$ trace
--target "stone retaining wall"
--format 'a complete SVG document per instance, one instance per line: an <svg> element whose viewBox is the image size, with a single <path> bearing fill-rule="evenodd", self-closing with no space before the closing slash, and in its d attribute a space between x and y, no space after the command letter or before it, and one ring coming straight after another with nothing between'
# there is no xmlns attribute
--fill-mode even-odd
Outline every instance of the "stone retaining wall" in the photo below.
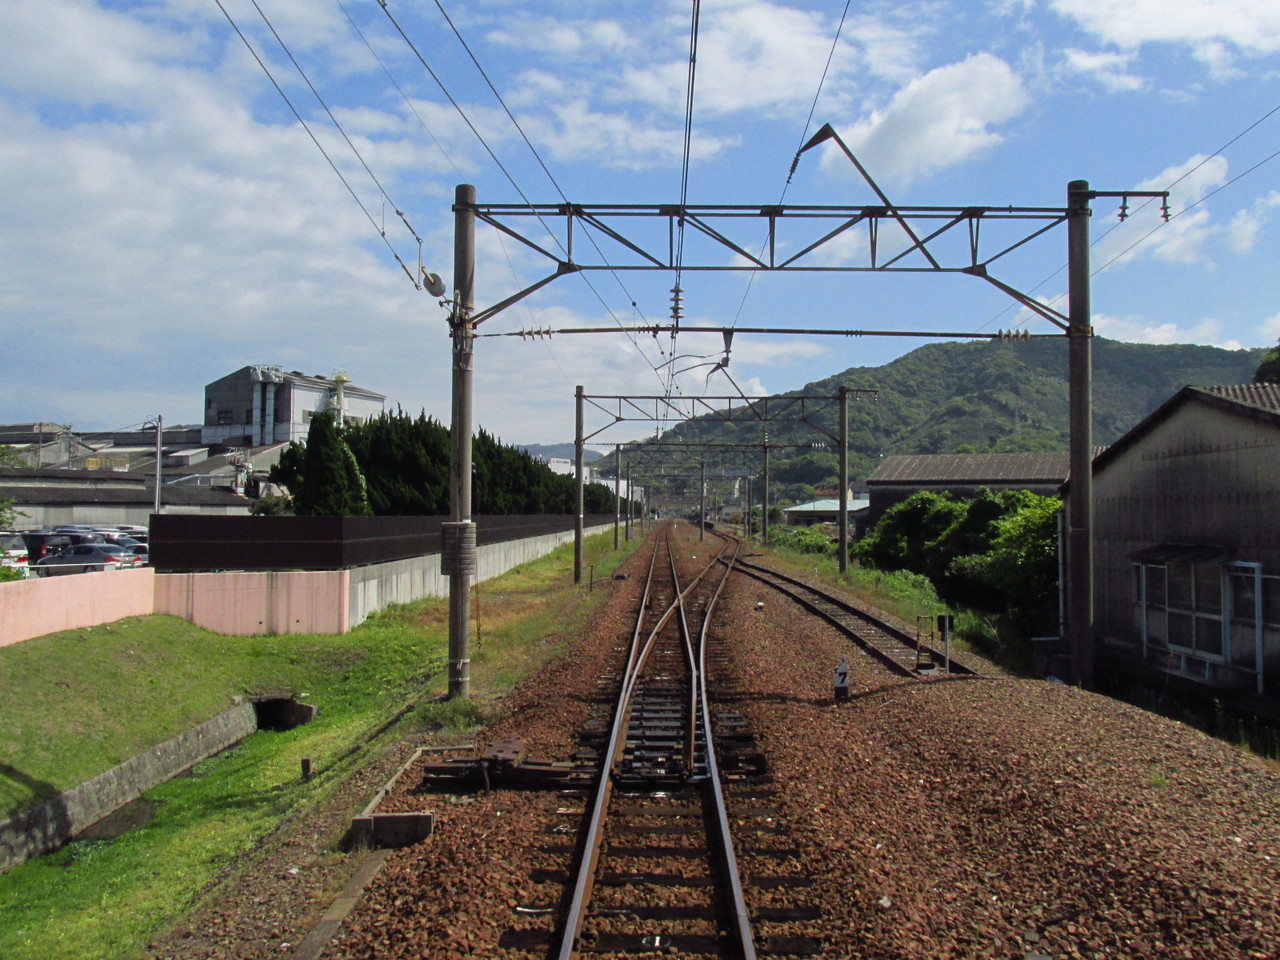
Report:
<svg viewBox="0 0 1280 960"><path fill-rule="evenodd" d="M254 706L246 702L167 741L34 808L0 824L0 870L6 870L30 857L56 849L77 833L203 759L236 743L257 729Z"/></svg>

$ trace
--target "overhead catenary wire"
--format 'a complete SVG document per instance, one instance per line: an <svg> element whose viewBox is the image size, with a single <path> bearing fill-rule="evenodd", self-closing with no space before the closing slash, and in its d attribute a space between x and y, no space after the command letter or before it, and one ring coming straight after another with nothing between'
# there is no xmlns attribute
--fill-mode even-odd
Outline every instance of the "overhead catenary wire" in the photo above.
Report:
<svg viewBox="0 0 1280 960"><path fill-rule="evenodd" d="M778 207L783 204L798 166L803 147L807 141L810 127L833 60L835 55L852 0L846 0L841 16L804 124L797 149L777 202ZM754 271L749 274L745 288L730 326L737 324L753 286L757 273ZM761 246L761 254L766 249L767 239Z"/></svg>
<svg viewBox="0 0 1280 960"><path fill-rule="evenodd" d="M416 107L392 74L347 9L341 0L334 0L352 28L379 65L384 74L399 94L407 107L417 120L461 182L464 176L452 157L440 142L421 115Z"/></svg>
<svg viewBox="0 0 1280 960"><path fill-rule="evenodd" d="M1091 276L1097 275L1163 228L1172 220L1213 196L1276 157L1278 153L1273 153L1233 178L1162 221L1128 247L1102 265L1091 270ZM1164 187L1166 193L1207 164L1268 119L1280 111L1279 103L1241 131ZM1028 290L1027 294L1032 294L1068 268L1063 264ZM1095 247L1123 224L1122 219L1091 240L1090 246ZM1017 303L1007 305L984 323L979 329L985 328L1016 307ZM1155 198L1148 198L1127 215L1131 218L1152 203ZM1047 307L1059 303L1065 296L1064 292L1046 303ZM1022 320L1019 325L1025 324L1030 318Z"/></svg>
<svg viewBox="0 0 1280 960"><path fill-rule="evenodd" d="M262 19L331 121L350 148L378 190L384 200L391 200L387 192L341 124L335 116L325 100L316 88L285 42L260 6L257 0L250 0ZM392 201L396 213L415 240L421 243L421 238L414 229L401 209Z"/></svg>
<svg viewBox="0 0 1280 960"><path fill-rule="evenodd" d="M215 0L219 8L235 32L308 135L381 238L393 257L415 286L419 287L420 281L409 269L405 262L388 239L385 231L378 223L355 191L346 177L326 150L274 76L220 0Z"/></svg>
<svg viewBox="0 0 1280 960"><path fill-rule="evenodd" d="M534 211L539 223L556 244L564 251L563 244L543 219L511 173L498 157L462 107L430 65L391 11L386 0L378 0L385 15L459 115L479 141L492 160L527 206ZM510 119L565 202L567 198L498 92L441 4L437 1L436 5ZM584 276L583 280L620 330L625 329L615 313L589 279ZM645 354L639 343L633 339L632 343L656 375L658 368ZM638 305L623 286L623 290L634 309ZM621 287L621 279L614 273L615 278Z"/></svg>

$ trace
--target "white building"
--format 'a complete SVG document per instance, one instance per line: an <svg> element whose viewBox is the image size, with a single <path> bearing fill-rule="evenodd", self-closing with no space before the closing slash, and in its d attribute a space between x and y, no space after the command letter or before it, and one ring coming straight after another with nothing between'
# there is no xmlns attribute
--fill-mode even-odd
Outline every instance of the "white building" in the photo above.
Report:
<svg viewBox="0 0 1280 960"><path fill-rule="evenodd" d="M336 372L332 378L305 375L298 371L285 372L278 365L249 365L206 386L204 420L200 439L205 444L252 448L305 439L311 419L317 412L334 411L340 423L360 423L383 412L386 396L351 383L344 373Z"/></svg>

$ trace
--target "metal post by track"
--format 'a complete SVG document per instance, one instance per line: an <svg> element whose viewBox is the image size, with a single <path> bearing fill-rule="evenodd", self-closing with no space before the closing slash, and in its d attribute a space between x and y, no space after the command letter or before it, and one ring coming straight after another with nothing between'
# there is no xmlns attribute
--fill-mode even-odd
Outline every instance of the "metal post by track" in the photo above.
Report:
<svg viewBox="0 0 1280 960"><path fill-rule="evenodd" d="M455 232L454 299L449 321L453 345L451 446L451 521L442 526L442 572L450 578L449 605L449 698L469 696L470 588L476 572L476 535L472 518L472 383L475 330L472 321L475 256L475 187L463 184L457 186L455 194Z"/></svg>
<svg viewBox="0 0 1280 960"><path fill-rule="evenodd" d="M839 389L839 419L840 439L839 462L840 485L839 494L839 523L838 527L839 553L838 571L842 574L847 573L849 540L848 533L848 488L849 484L848 463L849 430L848 425L848 398L849 388L842 385Z"/></svg>
<svg viewBox="0 0 1280 960"><path fill-rule="evenodd" d="M584 467L583 463L584 443L584 386L578 385L575 393L576 403L575 462L575 515L574 538L574 584L580 584L582 579L584 522Z"/></svg>
<svg viewBox="0 0 1280 960"><path fill-rule="evenodd" d="M1069 459L1070 481L1068 500L1068 629L1074 683L1091 689L1094 680L1092 635L1094 597L1093 542L1091 356L1093 330L1091 325L1089 227L1091 193L1088 181L1078 180L1068 184L1068 262L1069 297L1068 360L1069 402Z"/></svg>
<svg viewBox="0 0 1280 960"><path fill-rule="evenodd" d="M615 481L614 487L615 505L613 549L618 551L620 544L621 504L620 494L621 476L620 464L621 460L621 445L615 445L615 459L614 463Z"/></svg>
<svg viewBox="0 0 1280 960"><path fill-rule="evenodd" d="M629 462L626 467L626 477L627 497L626 516L625 539L629 543L632 539L632 530L634 502L634 491L632 485L632 481L631 464Z"/></svg>

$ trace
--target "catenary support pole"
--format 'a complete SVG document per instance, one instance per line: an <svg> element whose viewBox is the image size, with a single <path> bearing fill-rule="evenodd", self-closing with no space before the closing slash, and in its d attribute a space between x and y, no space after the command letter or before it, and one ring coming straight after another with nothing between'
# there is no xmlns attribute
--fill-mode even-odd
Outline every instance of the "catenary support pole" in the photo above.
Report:
<svg viewBox="0 0 1280 960"><path fill-rule="evenodd" d="M1068 184L1068 243L1069 325L1068 334L1069 427L1068 566L1068 623L1073 681L1087 689L1094 684L1093 613L1094 606L1091 363L1092 335L1090 289L1089 225L1091 196L1088 181L1078 180Z"/></svg>
<svg viewBox="0 0 1280 960"><path fill-rule="evenodd" d="M155 483L153 512L160 515L162 508L161 494L162 474L163 427L163 415L156 415Z"/></svg>
<svg viewBox="0 0 1280 960"><path fill-rule="evenodd" d="M621 445L615 445L615 459L614 463L615 481L614 487L615 501L615 507L613 549L618 551L620 544L621 506Z"/></svg>
<svg viewBox="0 0 1280 960"><path fill-rule="evenodd" d="M442 558L444 571L450 578L449 609L449 698L469 696L470 589L476 570L476 537L472 518L472 379L475 330L470 318L473 309L475 250L475 187L462 183L455 192L454 299L449 321L453 345L451 447L451 521L442 528Z"/></svg>
<svg viewBox="0 0 1280 960"><path fill-rule="evenodd" d="M767 428L764 432L763 461L762 496L761 542L767 546L769 539L769 452Z"/></svg>
<svg viewBox="0 0 1280 960"><path fill-rule="evenodd" d="M629 462L626 467L626 480L627 496L626 519L625 538L628 543L632 540L632 530L634 506L635 501L632 480L631 464Z"/></svg>
<svg viewBox="0 0 1280 960"><path fill-rule="evenodd" d="M706 470L705 461L700 461L699 522L699 541L705 540L705 532L707 519L706 506Z"/></svg>
<svg viewBox="0 0 1280 960"><path fill-rule="evenodd" d="M574 584L580 584L582 579L584 522L584 467L583 463L584 445L584 386L578 385L575 392L576 405L575 420L576 424L575 441L575 516L574 539Z"/></svg>
<svg viewBox="0 0 1280 960"><path fill-rule="evenodd" d="M839 389L839 422L840 440L839 463L840 484L839 495L839 515L838 536L839 558L838 569L841 574L847 573L849 540L848 529L848 489L849 485L848 466L848 449L849 439L848 416L848 387L842 385Z"/></svg>

